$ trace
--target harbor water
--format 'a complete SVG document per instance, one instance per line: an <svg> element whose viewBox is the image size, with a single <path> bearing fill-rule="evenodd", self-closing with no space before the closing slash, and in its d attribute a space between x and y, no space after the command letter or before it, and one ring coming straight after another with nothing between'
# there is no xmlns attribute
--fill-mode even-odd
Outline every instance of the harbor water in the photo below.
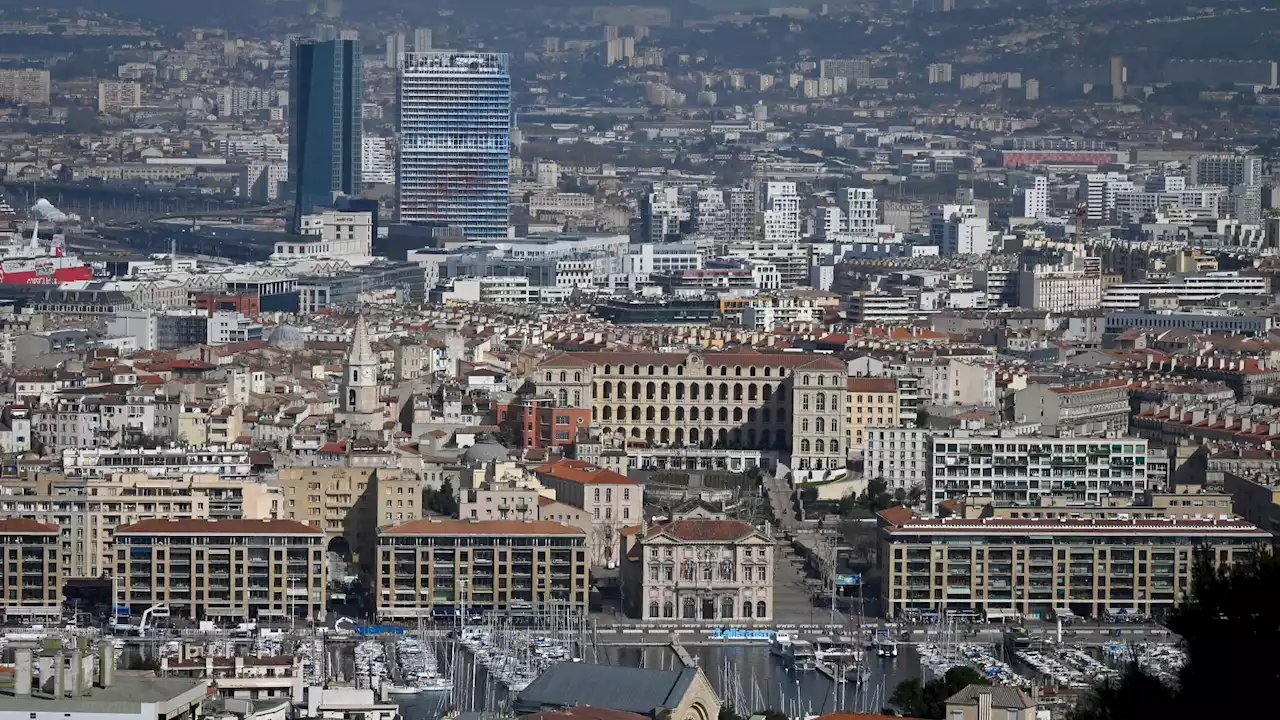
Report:
<svg viewBox="0 0 1280 720"><path fill-rule="evenodd" d="M685 648L695 658L723 703L733 705L742 716L774 709L794 718L838 711L877 712L886 705L897 683L920 675L919 659L912 647L903 645L897 658L882 658L866 653L870 675L864 683L833 683L829 677L816 671L796 672L787 670L780 659L773 656L765 644L746 646L689 646ZM475 711L500 711L509 706L509 694L465 648L450 647L447 654L458 664L454 691L395 696L405 720L434 720L450 710ZM669 647L607 646L587 651L584 661L630 667L677 670L683 666Z"/></svg>

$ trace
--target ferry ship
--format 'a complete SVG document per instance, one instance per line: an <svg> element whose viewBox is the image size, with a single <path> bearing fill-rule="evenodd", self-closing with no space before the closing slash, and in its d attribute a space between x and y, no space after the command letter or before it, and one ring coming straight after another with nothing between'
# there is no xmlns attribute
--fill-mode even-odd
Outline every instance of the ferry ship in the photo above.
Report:
<svg viewBox="0 0 1280 720"><path fill-rule="evenodd" d="M19 232L0 233L0 284L49 285L94 279L92 269L77 257L65 254L63 236L55 233L51 244L47 246L38 241L39 220L33 220L29 240L24 243ZM17 214L9 204L0 197L0 220L10 220L6 225L16 226Z"/></svg>

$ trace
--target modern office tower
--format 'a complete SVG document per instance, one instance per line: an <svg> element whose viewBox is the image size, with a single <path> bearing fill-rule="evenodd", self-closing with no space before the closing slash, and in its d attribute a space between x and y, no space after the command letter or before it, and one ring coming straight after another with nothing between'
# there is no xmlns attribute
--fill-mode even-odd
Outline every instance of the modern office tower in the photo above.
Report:
<svg viewBox="0 0 1280 720"><path fill-rule="evenodd" d="M1117 193L1136 191L1136 185L1124 174L1112 172L1110 173L1093 173L1086 175L1084 182L1080 184L1079 198L1085 205L1085 219L1094 222L1112 222L1115 215Z"/></svg>
<svg viewBox="0 0 1280 720"><path fill-rule="evenodd" d="M1261 156L1233 153L1216 153L1197 156L1193 166L1193 181L1199 185L1223 185L1231 190L1226 200L1227 210L1244 224L1256 225L1261 223L1262 204L1261 199L1262 171L1262 160Z"/></svg>
<svg viewBox="0 0 1280 720"><path fill-rule="evenodd" d="M650 190L641 200L641 235L645 242L663 242L678 239L681 233L681 220L690 220L690 212L688 208L681 205L678 188L673 186L668 187L659 186L650 186Z"/></svg>
<svg viewBox="0 0 1280 720"><path fill-rule="evenodd" d="M837 240L844 229L845 221L843 212L839 207L831 206L820 206L814 209L812 224L812 233L815 238L825 240Z"/></svg>
<svg viewBox="0 0 1280 720"><path fill-rule="evenodd" d="M769 242L794 242L800 240L800 200L794 182L769 181L761 185L760 206L764 231L764 241Z"/></svg>
<svg viewBox="0 0 1280 720"><path fill-rule="evenodd" d="M422 27L414 29L413 38L413 52L427 52L432 50L433 36L433 32L431 28Z"/></svg>
<svg viewBox="0 0 1280 720"><path fill-rule="evenodd" d="M1110 58L1109 71L1109 78L1113 101L1123 99L1125 91L1126 69L1123 58L1119 56L1113 56Z"/></svg>
<svg viewBox="0 0 1280 720"><path fill-rule="evenodd" d="M690 220L693 231L706 237L721 241L728 241L730 232L729 208L725 201L725 194L720 188L698 189L690 198Z"/></svg>
<svg viewBox="0 0 1280 720"><path fill-rule="evenodd" d="M297 233L302 215L310 214L315 207L330 207L336 195L354 195L360 191L362 139L361 113L362 103L362 66L360 42L351 40L320 42L302 39L293 45L291 55L289 106L290 132L289 159L290 183L295 203L289 229Z"/></svg>
<svg viewBox="0 0 1280 720"><path fill-rule="evenodd" d="M362 144L362 182L370 185L379 184L389 185L395 183L395 155L391 138L375 136L364 136Z"/></svg>
<svg viewBox="0 0 1280 720"><path fill-rule="evenodd" d="M748 242L754 238L755 230L755 205L752 191L748 187L730 188L726 193L729 216L729 222L728 237L730 242Z"/></svg>
<svg viewBox="0 0 1280 720"><path fill-rule="evenodd" d="M319 24L316 28L315 36L318 41L325 42L339 39L339 31L334 25L328 24Z"/></svg>
<svg viewBox="0 0 1280 720"><path fill-rule="evenodd" d="M1196 156L1193 167L1193 185L1223 185L1229 187L1240 185L1261 185L1262 169L1262 160L1261 156L1233 153L1214 153Z"/></svg>
<svg viewBox="0 0 1280 720"><path fill-rule="evenodd" d="M1047 177L1043 176L1033 176L1024 180L1020 187L1022 198L1022 216L1028 218L1039 218L1047 216L1049 211L1049 193Z"/></svg>
<svg viewBox="0 0 1280 720"><path fill-rule="evenodd" d="M929 84L938 84L951 82L953 77L953 66L949 63L934 63L927 66L927 76Z"/></svg>
<svg viewBox="0 0 1280 720"><path fill-rule="evenodd" d="M877 202L872 188L848 188L846 192L845 216L848 232L853 236L862 238L874 236L877 217Z"/></svg>
<svg viewBox="0 0 1280 720"><path fill-rule="evenodd" d="M506 53L443 52L407 53L401 66L399 94L399 124L402 146L397 185L400 222L431 223L461 227L468 238L505 238L508 224L510 135L512 127L509 57Z"/></svg>
<svg viewBox="0 0 1280 720"><path fill-rule="evenodd" d="M406 52L406 38L404 33L393 33L386 36L386 66L393 69L398 67L401 59Z"/></svg>
<svg viewBox="0 0 1280 720"><path fill-rule="evenodd" d="M988 221L979 216L973 205L948 205L936 205L930 208L929 223L931 240L940 247L941 255L987 255L991 249L991 234L988 229Z"/></svg>
<svg viewBox="0 0 1280 720"><path fill-rule="evenodd" d="M1240 184L1233 187L1227 199L1231 214L1243 224L1248 225L1260 225L1262 221L1262 186L1254 184Z"/></svg>
<svg viewBox="0 0 1280 720"><path fill-rule="evenodd" d="M1024 83L1025 91L1025 99L1029 101L1035 101L1039 99L1040 93L1040 82L1036 79L1029 79Z"/></svg>

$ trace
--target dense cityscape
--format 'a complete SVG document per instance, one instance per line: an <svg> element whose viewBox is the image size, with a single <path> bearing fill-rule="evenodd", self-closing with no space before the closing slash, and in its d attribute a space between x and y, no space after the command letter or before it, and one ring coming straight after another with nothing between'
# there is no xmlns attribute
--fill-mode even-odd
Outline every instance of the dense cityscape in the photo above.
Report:
<svg viewBox="0 0 1280 720"><path fill-rule="evenodd" d="M0 720L879 720L1181 720L1235 712L1261 715L1280 672L1280 561L1273 552L1280 506L1280 158L1276 7L1254 3L849 0L797 7L731 0L623 4L302 0L227 0L214 6L134 0L37 6L5 0L0 18Z"/></svg>

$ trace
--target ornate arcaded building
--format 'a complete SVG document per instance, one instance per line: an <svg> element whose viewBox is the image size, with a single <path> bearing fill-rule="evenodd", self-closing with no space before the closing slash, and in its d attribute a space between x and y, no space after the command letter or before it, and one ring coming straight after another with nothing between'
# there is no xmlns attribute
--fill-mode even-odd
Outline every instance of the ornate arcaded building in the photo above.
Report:
<svg viewBox="0 0 1280 720"><path fill-rule="evenodd" d="M762 457L790 465L800 479L818 479L824 471L844 470L846 462L843 403L847 392L847 367L837 358L821 355L735 351L699 353L561 353L542 362L534 376L538 392L555 398L562 406L592 409L592 425L601 428L605 439L625 448L666 448L665 467L706 468L705 459L721 451L762 450Z"/></svg>

